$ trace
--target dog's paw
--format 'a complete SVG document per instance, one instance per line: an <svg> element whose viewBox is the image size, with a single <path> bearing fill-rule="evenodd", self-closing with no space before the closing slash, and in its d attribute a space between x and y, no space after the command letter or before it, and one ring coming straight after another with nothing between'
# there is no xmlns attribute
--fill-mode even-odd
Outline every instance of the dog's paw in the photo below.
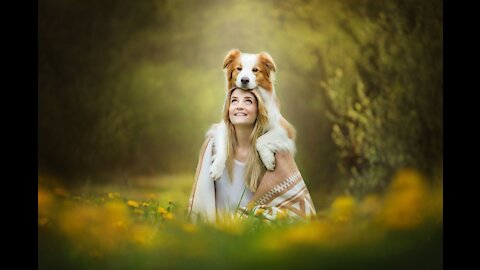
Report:
<svg viewBox="0 0 480 270"><path fill-rule="evenodd" d="M209 174L211 178L215 180L219 179L222 175L224 170L224 164L219 163L221 162L215 162L215 161L211 164Z"/></svg>
<svg viewBox="0 0 480 270"><path fill-rule="evenodd" d="M267 170L272 171L275 169L275 160L274 153L270 151L266 150L267 151L260 151L259 154L261 159Z"/></svg>

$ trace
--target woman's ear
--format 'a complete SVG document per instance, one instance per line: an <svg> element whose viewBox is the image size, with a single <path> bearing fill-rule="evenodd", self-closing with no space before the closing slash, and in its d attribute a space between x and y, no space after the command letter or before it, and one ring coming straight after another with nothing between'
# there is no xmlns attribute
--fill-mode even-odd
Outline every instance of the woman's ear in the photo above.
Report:
<svg viewBox="0 0 480 270"><path fill-rule="evenodd" d="M260 62L262 63L268 72L269 75L270 73L271 72L276 72L276 67L271 56L266 52L261 52L259 55Z"/></svg>
<svg viewBox="0 0 480 270"><path fill-rule="evenodd" d="M225 69L231 65L237 57L239 57L241 53L240 50L236 49L231 49L227 54L224 60L223 67L223 69Z"/></svg>

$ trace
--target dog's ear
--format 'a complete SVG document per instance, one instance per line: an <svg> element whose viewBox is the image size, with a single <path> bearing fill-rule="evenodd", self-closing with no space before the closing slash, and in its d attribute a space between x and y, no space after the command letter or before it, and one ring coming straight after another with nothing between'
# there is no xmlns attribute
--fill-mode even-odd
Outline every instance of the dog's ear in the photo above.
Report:
<svg viewBox="0 0 480 270"><path fill-rule="evenodd" d="M230 65L231 65L236 58L240 56L241 53L240 50L236 49L231 49L233 50L230 50L224 60L223 69L225 69Z"/></svg>
<svg viewBox="0 0 480 270"><path fill-rule="evenodd" d="M276 72L276 67L274 62L273 61L272 57L266 52L261 52L259 55L260 62L266 67L267 71L269 71L268 74L271 71Z"/></svg>

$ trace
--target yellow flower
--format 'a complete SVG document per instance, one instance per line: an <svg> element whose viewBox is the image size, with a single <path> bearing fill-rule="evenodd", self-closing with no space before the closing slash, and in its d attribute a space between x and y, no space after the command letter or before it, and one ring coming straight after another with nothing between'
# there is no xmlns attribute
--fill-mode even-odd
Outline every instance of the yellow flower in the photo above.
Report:
<svg viewBox="0 0 480 270"><path fill-rule="evenodd" d="M417 225L422 222L425 209L425 199L427 192L423 177L416 171L411 169L410 169L403 169L396 174L388 190L386 195L384 208L379 217L389 228L400 229L409 228Z"/></svg>
<svg viewBox="0 0 480 270"><path fill-rule="evenodd" d="M166 220L173 220L174 219L174 215L173 214L169 212L170 213L165 214L164 217Z"/></svg>
<svg viewBox="0 0 480 270"><path fill-rule="evenodd" d="M310 244L319 243L326 240L331 233L332 233L330 229L327 224L317 222L313 222L305 225L299 225L291 228L285 231L284 239L289 243L302 244L308 243Z"/></svg>
<svg viewBox="0 0 480 270"><path fill-rule="evenodd" d="M145 246L150 246L154 243L153 242L152 240L156 233L156 230L150 226L146 225L135 225L132 229L131 233L130 238L133 243Z"/></svg>
<svg viewBox="0 0 480 270"><path fill-rule="evenodd" d="M159 207L158 209L158 213L162 215L166 214L167 212L163 207Z"/></svg>
<svg viewBox="0 0 480 270"><path fill-rule="evenodd" d="M111 199L115 199L113 198L118 197L121 195L117 192L109 192L108 194L108 198Z"/></svg>
<svg viewBox="0 0 480 270"><path fill-rule="evenodd" d="M265 209L261 208L259 208L255 210L254 215L260 215L264 213L265 211Z"/></svg>
<svg viewBox="0 0 480 270"><path fill-rule="evenodd" d="M58 218L59 231L69 237L77 248L89 250L90 249L97 249L101 251L106 251L116 249L125 240L126 230L132 222L129 219L129 211L127 206L121 202L108 202L104 205L74 205L68 209L64 209L60 214Z"/></svg>
<svg viewBox="0 0 480 270"><path fill-rule="evenodd" d="M127 205L138 208L139 207L139 203L133 200L128 200L127 203Z"/></svg>
<svg viewBox="0 0 480 270"><path fill-rule="evenodd" d="M360 206L360 213L364 215L374 215L378 213L381 209L382 205L382 203L380 199L377 195L370 194L365 197L362 201L361 205Z"/></svg>
<svg viewBox="0 0 480 270"><path fill-rule="evenodd" d="M338 196L334 201L331 206L330 212L330 216L333 220L334 221L342 223L349 221L352 219L356 209L356 202L354 198L350 196Z"/></svg>

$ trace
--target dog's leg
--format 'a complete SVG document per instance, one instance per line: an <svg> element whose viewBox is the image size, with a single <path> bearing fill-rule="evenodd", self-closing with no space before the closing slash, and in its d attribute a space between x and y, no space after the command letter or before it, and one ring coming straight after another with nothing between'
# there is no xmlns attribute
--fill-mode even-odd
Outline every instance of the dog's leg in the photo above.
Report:
<svg viewBox="0 0 480 270"><path fill-rule="evenodd" d="M275 160L274 153L284 151L294 154L296 153L295 143L288 136L287 132L282 128L274 128L258 138L256 143L256 147L260 157L267 170L274 170L275 166Z"/></svg>
<svg viewBox="0 0 480 270"><path fill-rule="evenodd" d="M275 167L275 163L274 152L269 149L268 142L268 132L258 138L256 144L256 148L263 163L267 170L273 171Z"/></svg>
<svg viewBox="0 0 480 270"><path fill-rule="evenodd" d="M224 170L227 156L226 150L227 144L227 129L225 124L222 122L217 124L213 130L210 132L207 132L213 136L213 142L215 149L215 155L212 157L213 161L210 167L210 173L209 171L210 176L215 180L219 179L222 175Z"/></svg>

